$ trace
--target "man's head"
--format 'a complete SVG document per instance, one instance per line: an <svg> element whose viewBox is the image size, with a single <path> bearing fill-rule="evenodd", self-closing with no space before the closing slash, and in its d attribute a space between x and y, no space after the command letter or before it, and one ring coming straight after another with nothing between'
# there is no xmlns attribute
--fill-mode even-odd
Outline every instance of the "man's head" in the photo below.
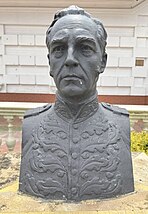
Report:
<svg viewBox="0 0 148 214"><path fill-rule="evenodd" d="M96 19L94 19L87 13L82 9L75 6L72 6L68 8L59 12L55 15L54 20L47 31L46 42L49 52L48 59L49 57L50 70L51 68L50 75L53 77L59 92L65 96L90 96L96 89L96 83L98 79L99 74L103 72L106 65L107 55L105 51L107 34L101 22Z"/></svg>

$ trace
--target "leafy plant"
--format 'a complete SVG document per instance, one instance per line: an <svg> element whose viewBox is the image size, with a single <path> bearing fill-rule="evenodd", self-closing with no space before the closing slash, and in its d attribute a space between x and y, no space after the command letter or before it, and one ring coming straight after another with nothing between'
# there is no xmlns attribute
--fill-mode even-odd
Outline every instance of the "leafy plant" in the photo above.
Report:
<svg viewBox="0 0 148 214"><path fill-rule="evenodd" d="M138 132L132 131L131 134L131 149L132 151L141 152L145 152L148 156L148 132L146 131Z"/></svg>

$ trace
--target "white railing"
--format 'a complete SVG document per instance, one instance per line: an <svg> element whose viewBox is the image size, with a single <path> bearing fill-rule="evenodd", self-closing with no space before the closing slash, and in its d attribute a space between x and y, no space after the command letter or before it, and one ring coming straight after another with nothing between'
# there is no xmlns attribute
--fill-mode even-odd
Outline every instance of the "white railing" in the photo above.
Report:
<svg viewBox="0 0 148 214"><path fill-rule="evenodd" d="M24 114L26 110L45 105L45 103L14 103L8 102L10 103L2 102L4 103L0 103L0 145L2 146L6 145L9 151L13 151L14 148L17 142L21 144L21 126ZM137 129L138 131L138 125L139 127L139 131L142 130L148 130L148 107L146 106L120 106L125 108L129 111L130 115L131 130ZM18 122L15 125L16 118Z"/></svg>

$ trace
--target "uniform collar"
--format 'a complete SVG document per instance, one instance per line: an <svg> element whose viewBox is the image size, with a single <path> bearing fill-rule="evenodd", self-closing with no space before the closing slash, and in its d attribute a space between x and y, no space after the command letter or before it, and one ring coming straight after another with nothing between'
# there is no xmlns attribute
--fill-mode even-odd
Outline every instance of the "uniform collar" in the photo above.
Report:
<svg viewBox="0 0 148 214"><path fill-rule="evenodd" d="M69 106L67 102L62 99L59 94L56 95L56 99L57 97L54 107L54 109L57 115L66 121L73 120L73 122L77 123L81 122L94 115L97 111L99 107L97 93L89 99L84 102L80 104L80 107L77 113L75 114L73 114L73 113Z"/></svg>

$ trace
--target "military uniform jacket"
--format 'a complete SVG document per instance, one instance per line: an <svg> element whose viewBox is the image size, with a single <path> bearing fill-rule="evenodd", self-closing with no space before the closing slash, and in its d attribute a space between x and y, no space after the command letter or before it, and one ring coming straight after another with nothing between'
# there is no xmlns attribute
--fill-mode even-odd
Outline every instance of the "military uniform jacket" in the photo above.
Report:
<svg viewBox="0 0 148 214"><path fill-rule="evenodd" d="M91 101L85 104L75 116L72 115L70 110L66 104L59 100L58 99L54 105L48 105L31 111L26 113L23 125L23 133L22 156L20 176L20 183L19 190L23 192L31 195L53 200L57 199L64 200L71 200L78 201L88 199L104 198L113 197L130 192L134 191L133 182L133 177L130 148L130 140L129 117L128 113L126 110L103 103L98 103L97 97Z"/></svg>

